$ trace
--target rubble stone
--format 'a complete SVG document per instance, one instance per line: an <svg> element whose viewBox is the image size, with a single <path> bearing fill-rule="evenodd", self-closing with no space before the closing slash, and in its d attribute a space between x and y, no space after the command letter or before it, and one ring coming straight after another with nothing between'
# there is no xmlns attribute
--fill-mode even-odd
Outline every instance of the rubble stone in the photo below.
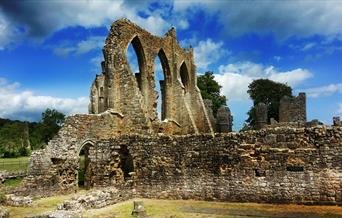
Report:
<svg viewBox="0 0 342 218"><path fill-rule="evenodd" d="M26 196L18 196L11 194L7 196L5 197L7 197L6 202L7 205L14 206L30 206L32 203L32 198L28 196L24 197Z"/></svg>
<svg viewBox="0 0 342 218"><path fill-rule="evenodd" d="M2 207L0 207L0 218L9 218L10 216L9 215L9 211L6 209Z"/></svg>

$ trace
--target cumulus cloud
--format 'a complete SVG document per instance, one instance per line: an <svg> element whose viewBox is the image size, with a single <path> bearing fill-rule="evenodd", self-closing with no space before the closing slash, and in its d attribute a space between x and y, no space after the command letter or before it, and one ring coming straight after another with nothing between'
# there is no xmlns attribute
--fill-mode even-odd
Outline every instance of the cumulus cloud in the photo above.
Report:
<svg viewBox="0 0 342 218"><path fill-rule="evenodd" d="M126 17L154 34L161 35L165 33L172 25L163 18L161 14L157 13L152 13L147 16L140 16L138 11L148 10L148 4L144 3L141 7L137 7L141 3L119 0L106 0L96 1L92 0L68 1L20 1L2 0L0 6L0 30L6 29L6 31L0 31L0 47L4 47L10 38L8 34L14 32L15 28L21 27L22 33L37 39L42 39L51 34L66 27L77 26L90 27L109 26L111 22L119 18ZM188 24L185 18L181 18L179 25L182 28L187 28ZM69 53L68 48L63 51Z"/></svg>
<svg viewBox="0 0 342 218"><path fill-rule="evenodd" d="M338 93L342 94L342 83L337 83L339 84L332 84L324 86L311 88L303 90L305 92L306 92L309 97L313 97L314 98L324 96L330 96L336 93Z"/></svg>
<svg viewBox="0 0 342 218"><path fill-rule="evenodd" d="M247 95L248 86L253 80L262 78L266 78L277 82L286 83L291 86L295 87L303 82L309 78L312 77L312 73L305 69L300 68L288 71L279 71L273 66L267 66L250 62L241 62L243 63L238 63L226 65L221 65L219 68L219 74L215 74L215 80L222 86L222 90L223 94L227 96L231 100L248 100L249 98L248 93Z"/></svg>
<svg viewBox="0 0 342 218"><path fill-rule="evenodd" d="M197 46L194 47L194 55L196 66L201 69L206 70L210 64L214 63L224 56L230 54L230 52L222 47L223 46L223 42L213 42L211 38L207 39L208 40L198 42Z"/></svg>
<svg viewBox="0 0 342 218"><path fill-rule="evenodd" d="M92 36L85 40L83 40L79 42L75 45L71 43L65 43L56 47L53 48L53 52L57 55L62 56L68 56L70 54L79 55L84 54L92 50L102 48L104 44L105 38L106 37L98 36Z"/></svg>
<svg viewBox="0 0 342 218"><path fill-rule="evenodd" d="M336 36L340 35L342 31L342 24L340 21L342 18L342 4L337 1L277 1L274 5L267 1L215 1L205 0L200 2L196 1L191 1L175 0L174 7L176 11L190 11L199 8L210 14L217 16L223 26L226 33L233 36L236 36L251 32L264 34L273 33L280 39L296 36L304 37L313 35Z"/></svg>
<svg viewBox="0 0 342 218"><path fill-rule="evenodd" d="M16 28L11 27L9 22L2 13L0 9L0 50L6 49L5 48L5 46L10 44L18 40L18 35L20 35L20 31Z"/></svg>
<svg viewBox="0 0 342 218"><path fill-rule="evenodd" d="M339 103L338 105L338 109L337 113L342 114L342 103Z"/></svg>
<svg viewBox="0 0 342 218"><path fill-rule="evenodd" d="M22 91L17 91L21 84L17 83L9 83L5 78L0 78L0 117L5 118L35 121L39 120L41 117L41 113L47 108L52 108L62 112L68 115L72 114L81 113L87 113L88 103L88 98L84 97L76 98L77 99L69 98L60 98L49 96L42 96L34 94L34 92L28 90Z"/></svg>

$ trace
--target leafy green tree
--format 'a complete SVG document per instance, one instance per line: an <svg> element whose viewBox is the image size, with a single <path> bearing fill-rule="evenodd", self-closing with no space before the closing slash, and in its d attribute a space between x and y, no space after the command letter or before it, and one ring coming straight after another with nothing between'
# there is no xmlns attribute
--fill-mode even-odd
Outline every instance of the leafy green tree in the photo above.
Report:
<svg viewBox="0 0 342 218"><path fill-rule="evenodd" d="M220 91L222 87L214 80L214 77L213 72L208 71L203 75L199 75L197 78L197 85L200 90L201 90L201 94L203 99L209 99L212 101L213 105L213 111L215 118L218 108L222 105L226 105L226 100L227 102L226 96L222 95L220 95Z"/></svg>
<svg viewBox="0 0 342 218"><path fill-rule="evenodd" d="M65 115L53 109L46 109L42 114L42 119L39 123L33 122L14 121L7 119L0 119L0 157L9 157L26 156L30 154L30 150L42 148L47 142L55 136L63 124L64 123Z"/></svg>
<svg viewBox="0 0 342 218"><path fill-rule="evenodd" d="M38 127L42 131L41 133L43 137L42 137L44 142L46 143L54 137L52 136L55 136L63 124L65 119L65 115L62 113L54 109L50 109L48 108L42 114L42 123L41 121L42 126Z"/></svg>
<svg viewBox="0 0 342 218"><path fill-rule="evenodd" d="M247 114L249 118L246 120L247 124L250 128L255 128L255 107L258 103L262 102L267 105L268 115L268 119L273 118L279 121L279 104L282 97L286 95L287 96L292 97L292 88L286 84L275 82L268 79L259 79L253 81L249 86L248 93L253 101L253 105Z"/></svg>

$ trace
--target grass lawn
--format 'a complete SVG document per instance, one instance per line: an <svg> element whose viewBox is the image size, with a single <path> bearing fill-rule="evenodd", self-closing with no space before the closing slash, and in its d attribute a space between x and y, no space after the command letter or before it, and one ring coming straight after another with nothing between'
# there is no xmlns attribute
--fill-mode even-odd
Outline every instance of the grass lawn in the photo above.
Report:
<svg viewBox="0 0 342 218"><path fill-rule="evenodd" d="M147 215L156 218L174 217L181 218L215 218L252 217L285 217L292 218L305 217L309 218L322 217L342 217L342 207L334 206L315 206L293 205L279 205L267 204L245 203L208 202L206 201L182 200L166 200L144 199L139 199L144 202L145 208ZM129 200L118 204L99 209L93 209L85 212L84 217L109 217L113 216L120 218L130 218L133 207L133 201Z"/></svg>
<svg viewBox="0 0 342 218"><path fill-rule="evenodd" d="M254 217L286 217L290 218L305 217L309 218L324 217L342 217L342 207L334 206L315 206L293 205L279 205L267 204L245 203L208 202L206 201L182 200L166 200L144 199L138 199L144 202L145 207L148 216L156 218L163 218L167 217L180 218L226 218L237 217L241 218ZM56 206L64 201L74 196L76 194L71 194L67 195L61 195L47 198L35 199L31 207L6 207L9 211L11 217L22 217L40 214L44 212L56 210ZM98 209L93 209L85 211L83 215L85 217L107 217L130 218L133 207L133 200L129 200L124 202ZM79 192L83 194L87 191L83 190Z"/></svg>
<svg viewBox="0 0 342 218"><path fill-rule="evenodd" d="M0 171L5 170L10 172L23 171L27 169L28 165L29 157L19 157L17 158L0 158Z"/></svg>
<svg viewBox="0 0 342 218"><path fill-rule="evenodd" d="M62 195L45 198L39 199L37 199L33 201L33 205L29 207L10 207L6 206L5 209L6 207L9 211L10 215L11 218L20 218L28 216L31 216L43 213L49 211L57 210L56 209L57 205L70 198L76 194L70 194L68 195Z"/></svg>

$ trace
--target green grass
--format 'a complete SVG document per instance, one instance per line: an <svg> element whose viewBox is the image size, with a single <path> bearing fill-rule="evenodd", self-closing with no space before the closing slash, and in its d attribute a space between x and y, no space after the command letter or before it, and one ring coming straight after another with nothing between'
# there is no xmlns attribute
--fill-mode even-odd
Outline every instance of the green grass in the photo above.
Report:
<svg viewBox="0 0 342 218"><path fill-rule="evenodd" d="M139 199L144 202L144 204L147 215L156 218L172 217L179 218L213 218L254 217L253 214L257 217L284 217L287 213L291 217L311 217L310 215L317 217L342 217L342 207L332 206L315 206L293 205L255 204L257 203L237 203L217 202L213 202L189 200L166 200L144 199ZM118 218L132 218L131 213L133 209L133 200L123 202L103 208L88 210L85 212L84 217L109 217L114 216Z"/></svg>
<svg viewBox="0 0 342 218"><path fill-rule="evenodd" d="M316 206L294 205L257 204L255 203L239 203L213 202L189 200L167 200L145 199L136 199L142 201L143 201L148 216L156 218L174 217L177 218L211 218L254 217L250 214L257 214L259 218L263 214L269 217L279 217L278 215L291 214L295 213L295 216L286 216L289 217L302 217L300 213L303 213L304 217L342 217L342 207L334 206ZM56 206L66 200L74 196L76 194L71 194L67 195L60 195L48 198L34 199L33 201L33 205L29 207L5 207L9 210L11 217L22 217L35 215L50 211L56 210ZM84 211L83 217L104 217L131 218L131 213L133 209L133 200L129 200L99 209L93 209ZM87 192L83 190L77 194L84 194ZM231 215L235 213L234 212L242 215ZM313 216L305 216L305 215L313 214Z"/></svg>
<svg viewBox="0 0 342 218"><path fill-rule="evenodd" d="M9 179L5 180L5 182L3 183L5 187L11 187L13 188L19 186L23 179L24 178L16 178L14 179Z"/></svg>
<svg viewBox="0 0 342 218"><path fill-rule="evenodd" d="M9 206L5 207L9 210L10 216L12 218L20 218L28 216L31 216L39 214L50 211L56 210L58 204L60 204L64 201L71 198L71 197L75 195L76 194L71 194L67 195L61 195L45 198L37 199L33 201L33 205L29 207L13 207Z"/></svg>
<svg viewBox="0 0 342 218"><path fill-rule="evenodd" d="M7 170L5 171L11 172L15 172L27 170L29 159L29 157L21 157L17 158L0 158L0 171Z"/></svg>

